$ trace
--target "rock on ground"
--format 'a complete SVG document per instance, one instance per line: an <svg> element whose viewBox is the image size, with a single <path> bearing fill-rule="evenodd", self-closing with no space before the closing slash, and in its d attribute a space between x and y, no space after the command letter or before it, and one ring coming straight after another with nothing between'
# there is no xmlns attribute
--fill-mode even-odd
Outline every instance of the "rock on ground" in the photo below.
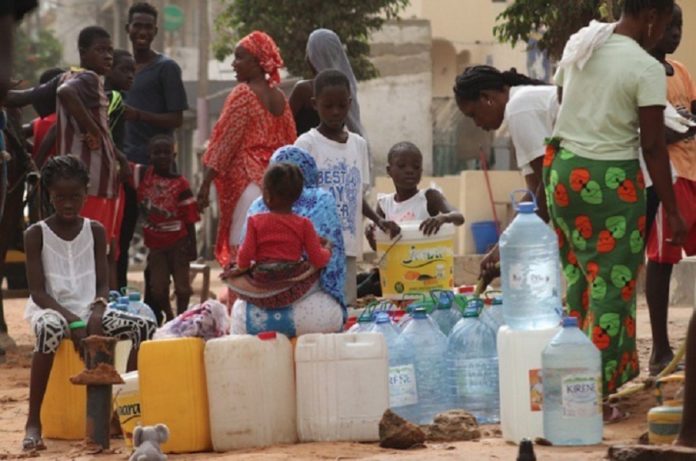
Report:
<svg viewBox="0 0 696 461"><path fill-rule="evenodd" d="M422 446L425 441L425 434L421 428L411 423L390 410L388 408L383 415L379 425L380 446L384 448L407 449Z"/></svg>
<svg viewBox="0 0 696 461"><path fill-rule="evenodd" d="M660 446L637 445L633 446L613 446L609 448L608 457L610 461L696 461L696 450L687 448L670 446Z"/></svg>
<svg viewBox="0 0 696 461"><path fill-rule="evenodd" d="M427 427L426 435L427 441L442 442L467 441L481 439L481 434L478 424L474 416L464 410L456 409L438 414L434 419L433 423Z"/></svg>

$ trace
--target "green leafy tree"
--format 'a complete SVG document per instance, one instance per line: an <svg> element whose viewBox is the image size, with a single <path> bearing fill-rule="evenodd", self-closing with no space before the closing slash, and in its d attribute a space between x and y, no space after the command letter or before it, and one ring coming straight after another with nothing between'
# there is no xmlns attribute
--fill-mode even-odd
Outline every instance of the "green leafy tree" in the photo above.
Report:
<svg viewBox="0 0 696 461"><path fill-rule="evenodd" d="M36 83L41 73L49 68L58 66L62 58L62 47L60 43L50 31L46 30L41 30L35 40L32 40L30 36L20 27L16 34L15 43L14 78L21 80L26 80L32 83Z"/></svg>
<svg viewBox="0 0 696 461"><path fill-rule="evenodd" d="M221 60L233 53L235 44L240 38L254 30L261 30L269 34L278 44L288 71L294 75L303 75L308 71L305 56L306 41L310 33L317 28L328 28L337 33L346 47L349 60L357 78L362 80L376 77L378 73L375 67L368 59L369 49L368 37L370 32L380 29L386 19L398 18L398 13L408 4L410 0L334 0L330 2L323 0L222 0L224 8L216 20L216 26L219 36L215 43L214 48L216 58Z"/></svg>
<svg viewBox="0 0 696 461"><path fill-rule="evenodd" d="M565 44L571 35L594 19L612 20L618 16L620 9L620 1L610 0L516 0L496 18L498 22L494 28L494 33L501 42L507 42L514 45L520 42L526 43L530 39L541 35L538 45L541 50L547 51L552 58L559 59L561 55Z"/></svg>

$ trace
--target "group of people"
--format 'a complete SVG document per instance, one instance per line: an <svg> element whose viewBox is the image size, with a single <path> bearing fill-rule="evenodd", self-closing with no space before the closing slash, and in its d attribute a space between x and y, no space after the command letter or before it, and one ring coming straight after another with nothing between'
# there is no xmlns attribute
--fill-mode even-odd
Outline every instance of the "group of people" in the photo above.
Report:
<svg viewBox="0 0 696 461"><path fill-rule="evenodd" d="M219 214L215 253L228 281L233 334L273 330L292 336L313 332L340 332L349 306L355 303L357 259L361 253L363 216L373 223L366 232L372 244L375 228L395 237L402 222L418 220L424 233L436 233L445 222L461 226L465 218L435 189L419 190L423 158L418 146L405 140L394 145L388 154L387 174L392 178L396 192L380 196L376 210L364 198L370 183L370 151L360 119L357 84L339 36L323 28L308 36L307 57L313 79L298 82L288 100L278 87L283 60L273 39L260 30L250 33L235 46L233 66L238 82L226 101L203 156L204 177L196 195L175 166L176 145L172 135L188 105L177 63L150 48L157 31L157 9L146 3L137 3L129 9L127 29L134 51L113 50L108 32L93 25L82 30L79 37L80 67L63 70L31 90L10 91L1 102L7 106L33 105L42 119L55 114L53 128L34 123L34 141L41 130L42 183L54 213L28 229L24 237L31 297L25 315L37 337L31 371L29 412L23 446L28 450L44 448L39 414L55 352L63 339L71 339L76 347L87 334L105 334L133 341L129 369L136 368L138 345L152 337L157 323L128 313L106 309L108 289L126 285L127 253L135 223L141 213L149 255L145 278L150 304L168 320L175 314L169 305L170 278L174 279L178 314L187 308L191 293L187 264L196 257L195 224L209 203L213 184L217 193ZM675 50L681 36L681 12L672 0L625 0L621 19L615 24L594 23L571 37L552 87L513 72L501 72L487 65L468 68L455 80L454 95L460 110L482 128L493 131L506 122L527 187L538 198L539 214L556 228L568 287L567 308L602 352L605 396L639 374L635 329L637 276L644 259L644 242L648 241L648 277L654 282L648 292L654 340L651 371L657 373L671 357L666 327L669 276L683 249L691 255L696 235L689 205L693 188L693 133L665 132L664 111L666 100L691 119L696 99L696 86L683 65L664 57ZM686 404L680 445L696 445L696 409ZM686 401L695 401L696 351L688 351ZM482 262L482 277L495 277L498 257L495 250ZM696 321L689 328L690 350L696 340ZM647 166L644 174L639 163L640 150ZM678 180L673 185L669 159Z"/></svg>

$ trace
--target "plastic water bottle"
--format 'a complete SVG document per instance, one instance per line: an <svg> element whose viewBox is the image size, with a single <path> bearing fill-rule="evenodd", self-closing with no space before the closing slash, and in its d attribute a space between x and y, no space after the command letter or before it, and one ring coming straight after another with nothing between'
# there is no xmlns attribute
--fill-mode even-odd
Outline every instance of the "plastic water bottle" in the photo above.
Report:
<svg viewBox="0 0 696 461"><path fill-rule="evenodd" d="M499 422L499 384L498 359L496 341L496 331L479 319L476 311L468 310L464 312L463 325L448 337L447 356L451 391L453 398L453 407L461 408L474 415L480 424L494 424Z"/></svg>
<svg viewBox="0 0 696 461"><path fill-rule="evenodd" d="M573 317L563 318L563 328L550 342L542 354L544 436L555 445L592 445L601 443L603 435L601 355L598 349L578 327L577 319Z"/></svg>
<svg viewBox="0 0 696 461"><path fill-rule="evenodd" d="M410 304L406 307L406 313L400 320L397 325L400 331L403 331L413 318L413 312L417 309L421 308L425 310L427 314L429 312L433 309L432 302L428 301L418 301ZM439 327L435 322L429 314L428 317L433 323L435 325Z"/></svg>
<svg viewBox="0 0 696 461"><path fill-rule="evenodd" d="M483 311L480 315L480 321L492 328L497 333L497 332L501 326L505 325L505 318L503 312L504 307L502 298L493 298L488 306Z"/></svg>
<svg viewBox="0 0 696 461"><path fill-rule="evenodd" d="M555 232L535 214L536 202L522 202L516 204L517 216L500 237L501 275L503 296L505 300L503 311L506 323L511 329L532 330L552 328L560 323L560 313L557 309L561 302L558 241Z"/></svg>
<svg viewBox="0 0 696 461"><path fill-rule="evenodd" d="M449 336L452 336L455 332L464 327L473 323L477 323L479 315L484 306L483 301L479 298L470 298L466 303L462 317L454 326L451 331Z"/></svg>
<svg viewBox="0 0 696 461"><path fill-rule="evenodd" d="M374 323L374 312L363 312L358 318L355 324L349 328L350 329L346 332L351 334L356 333L362 333L371 331L371 329Z"/></svg>
<svg viewBox="0 0 696 461"><path fill-rule="evenodd" d="M385 312L378 312L369 331L381 333L385 338L385 340L389 354L392 355L396 340L399 334L398 328L393 324L389 315Z"/></svg>
<svg viewBox="0 0 696 461"><path fill-rule="evenodd" d="M454 292L447 290L434 290L430 292L434 302L436 302L436 306L431 316L433 320L437 323L441 331L447 336L455 325L463 316L454 301Z"/></svg>
<svg viewBox="0 0 696 461"><path fill-rule="evenodd" d="M447 372L445 356L447 349L447 339L434 322L431 321L424 308L417 308L412 314L412 319L398 337L394 348L393 361L390 360L389 386L390 392L390 406L396 413L415 424L429 424L437 414L449 410L451 401L447 381Z"/></svg>
<svg viewBox="0 0 696 461"><path fill-rule="evenodd" d="M128 293L128 299L131 312L135 313L140 316L148 318L156 322L157 324L157 319L152 309L147 304L142 301L140 292L135 291Z"/></svg>

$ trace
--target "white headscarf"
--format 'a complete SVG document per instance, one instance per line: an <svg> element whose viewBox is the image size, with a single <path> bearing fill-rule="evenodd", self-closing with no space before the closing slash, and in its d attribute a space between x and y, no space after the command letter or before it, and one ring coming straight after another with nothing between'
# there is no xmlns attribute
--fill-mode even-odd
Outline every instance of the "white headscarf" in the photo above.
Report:
<svg viewBox="0 0 696 461"><path fill-rule="evenodd" d="M574 65L580 70L582 70L591 57L594 51L604 45L614 32L618 23L605 23L594 20L592 20L588 26L584 27L571 36L565 46L561 60L559 63L559 68L569 68Z"/></svg>
<svg viewBox="0 0 696 461"><path fill-rule="evenodd" d="M360 121L360 111L357 94L357 81L341 41L336 33L328 29L316 29L309 36L306 50L307 56L314 69L318 72L328 69L335 69L340 71L346 75L349 81L352 98L352 104L346 121L346 125L349 131L359 134L365 138L364 129Z"/></svg>

